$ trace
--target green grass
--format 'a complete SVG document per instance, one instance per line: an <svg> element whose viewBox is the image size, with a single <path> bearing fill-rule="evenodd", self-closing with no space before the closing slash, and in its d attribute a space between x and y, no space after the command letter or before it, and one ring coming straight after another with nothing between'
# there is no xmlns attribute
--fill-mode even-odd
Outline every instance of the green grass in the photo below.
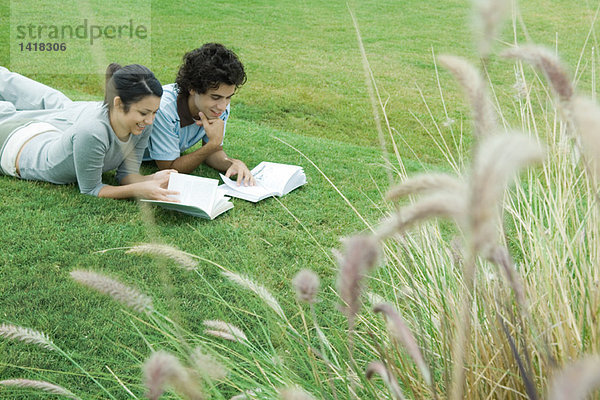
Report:
<svg viewBox="0 0 600 400"><path fill-rule="evenodd" d="M249 79L234 100L234 117L311 137L323 137L360 145L377 146L378 141L369 103L354 29L345 2L296 1L284 0L276 3L254 0L213 6L181 4L177 5L164 1L152 1L152 68L163 83L173 82L182 54L208 41L220 41L235 50L246 65ZM429 101L433 101L434 117L439 123L446 120L440 106L432 54L451 53L474 59L476 55L472 40L469 2L461 0L437 1L425 3L419 1L370 0L350 3L359 22L366 51L384 100L388 100L387 111L398 142L405 140L422 161L439 164L440 156L415 118L430 119L421 99L420 90ZM575 5L569 0L553 1L550 9L543 0L535 0L519 4L529 39L553 48L557 37L561 55L575 66L589 29L596 5L589 0ZM74 98L98 98L102 93L103 78L95 76L45 76L41 65L35 77L64 91ZM498 89L508 93L515 80L510 62L493 59L490 68ZM0 65L9 64L8 45L8 1L2 0L0 41ZM469 112L457 90L447 93L451 118L468 125ZM403 143L400 154L413 159L413 152ZM512 43L512 28L507 26L502 38ZM455 84L445 72L442 76L442 87ZM596 39L592 37L585 51L588 56ZM79 10L60 9L64 13L77 15ZM122 59L107 61L132 62L125 53ZM519 41L528 40L521 32Z"/></svg>
<svg viewBox="0 0 600 400"><path fill-rule="evenodd" d="M88 370L101 372L105 362L119 375L135 377L138 372L115 348L115 343L138 350L142 345L130 328L129 317L119 312L120 306L77 286L67 275L73 269L89 268L110 274L153 295L158 309L181 318L180 324L199 334L201 321L205 319L227 319L225 310L216 308L208 284L215 287L233 308L244 308L253 302L226 283L213 266L201 263L201 277L170 267L168 274L171 285L166 285L159 266L150 259L127 255L120 249L97 255L101 250L132 245L150 240L157 235L168 243L226 266L232 270L249 275L291 302L290 282L295 272L308 267L318 271L328 285L332 284L333 266L329 249L339 246L338 238L366 227L318 171L295 151L274 138L276 137L302 149L328 176L368 221L377 221L383 214L375 205L380 204L381 193L375 183L384 184L385 174L380 165L382 161L377 150L316 138L309 140L288 133L271 130L250 122L232 121L228 128L227 140L233 154L240 154L252 165L264 159L305 165L308 184L284 198L266 200L256 204L234 199L235 208L213 221L209 221L159 209L155 213L156 227L149 230L141 220L136 202L101 199L80 195L74 185L60 186L3 178L0 223L4 228L0 274L0 291L3 295L1 314L4 321L34 328L48 333L61 348L73 351ZM0 375L4 378L31 374L18 370L20 366L72 372L68 364L37 351L25 352L21 344L2 341L0 347L3 354ZM64 386L85 391L90 382L76 380ZM70 382L69 377L57 377L56 382ZM215 177L215 172L203 169L207 176ZM249 140L253 143L251 151L246 146Z"/></svg>
<svg viewBox="0 0 600 400"><path fill-rule="evenodd" d="M80 195L76 187L27 182L0 176L0 225L3 230L0 241L0 321L40 329L96 377L119 398L127 398L107 372L106 365L129 383L140 384L139 362L150 352L132 327L133 318L114 303L71 282L69 271L88 268L108 273L152 295L158 308L198 335L203 319L228 319L236 309L235 322L261 337L263 319L252 315L248 310L264 310L260 301L228 283L210 263L202 263L199 275L164 265L149 258L127 255L121 250L97 252L161 238L164 242L246 274L272 290L295 319L300 319L291 294L290 281L300 268L312 268L323 278L324 305L333 310L336 298L328 287L334 285L335 266L329 249L340 247L339 238L367 228L354 211L310 162L274 137L280 138L301 150L325 173L368 223L375 224L386 210L381 197L388 184L367 94L356 36L345 3L327 3L313 0L272 2L256 0L209 6L152 1L152 68L163 83L172 82L182 53L207 41L219 41L234 49L246 65L249 81L234 98L226 139L227 152L252 166L264 160L304 165L309 183L286 197L253 204L234 199L235 208L212 222L157 209L154 227L143 223L136 202L99 199ZM358 20L369 60L384 99L388 98L387 110L408 169L441 168L445 162L418 119L429 129L446 119L440 103L432 54L453 53L473 59L467 1L428 2L414 1L367 1L350 3ZM551 9L539 0L520 5L523 19L533 40L552 47L557 31L560 53L572 65L576 64L596 5L588 2L574 6L572 1L554 1ZM101 392L66 360L30 345L2 340L0 344L0 379L19 377L51 380L90 398L102 398ZM50 75L41 73L33 77L62 90L75 99L100 99L102 92L101 77L93 75ZM449 75L442 71L441 76L450 116L469 131L469 112L462 97ZM494 58L489 65L496 89L507 94L514 81L510 63ZM8 1L0 1L0 65L8 65ZM342 322L337 314L328 310L324 316L329 329ZM163 338L137 323L143 333L157 343ZM286 343L281 332L260 345ZM585 65L582 86L590 86L589 65ZM203 167L196 173L216 178L215 172ZM433 110L430 116L421 99L421 92ZM509 27L502 37L511 41ZM154 167L145 165L144 172L152 172Z"/></svg>

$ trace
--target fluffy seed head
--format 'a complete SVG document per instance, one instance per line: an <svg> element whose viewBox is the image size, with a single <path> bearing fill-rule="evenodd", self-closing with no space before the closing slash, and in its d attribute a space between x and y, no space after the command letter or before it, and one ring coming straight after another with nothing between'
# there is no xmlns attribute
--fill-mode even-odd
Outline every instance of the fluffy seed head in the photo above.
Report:
<svg viewBox="0 0 600 400"><path fill-rule="evenodd" d="M589 356L568 366L558 373L552 380L549 387L549 400L584 400L594 390L600 388L600 357L596 356Z"/></svg>
<svg viewBox="0 0 600 400"><path fill-rule="evenodd" d="M542 47L531 45L528 45L504 51L501 55L507 58L516 58L528 63L542 71L559 97L563 101L569 101L572 97L574 93L574 88L571 82L569 75L559 59L550 51Z"/></svg>
<svg viewBox="0 0 600 400"><path fill-rule="evenodd" d="M413 195L425 193L437 193L441 194L450 193L464 193L465 189L465 184L455 177L441 173L429 173L425 174L418 174L409 178L397 185L391 188L386 195L386 199L391 200L395 200L409 195Z"/></svg>
<svg viewBox="0 0 600 400"><path fill-rule="evenodd" d="M424 359L417 343L412 333L400 315L396 311L392 305L385 303L381 304L378 304L373 307L373 312L380 312L384 314L388 322L388 328L391 336L401 344L404 346L408 353L417 365L427 384L431 386L431 376L430 371Z"/></svg>
<svg viewBox="0 0 600 400"><path fill-rule="evenodd" d="M397 380L389 371L384 364L379 361L373 361L368 364L365 374L368 380L372 379L375 374L380 375L386 385L389 389L392 394L393 398L397 400L402 400L405 398L398 384Z"/></svg>
<svg viewBox="0 0 600 400"><path fill-rule="evenodd" d="M158 400L168 386L173 387L177 393L183 394L187 398L191 400L201 400L204 398L198 387L191 378L186 368L184 368L175 356L165 351L159 351L152 354L144 364L143 368L145 385L147 389L146 397L152 400Z"/></svg>
<svg viewBox="0 0 600 400"><path fill-rule="evenodd" d="M376 237L381 240L398 233L402 233L413 225L435 218L447 218L456 221L460 226L465 222L466 198L465 193L457 194L447 193L445 194L434 194L427 196L421 198L411 205L402 208L394 215L382 223L378 228L376 232Z"/></svg>
<svg viewBox="0 0 600 400"><path fill-rule="evenodd" d="M36 344L48 350L55 350L55 346L48 336L41 332L36 331L32 329L9 324L0 324L0 336L9 339L18 340L27 343Z"/></svg>
<svg viewBox="0 0 600 400"><path fill-rule="evenodd" d="M212 329L208 330L205 330L205 333L214 336L220 337L228 340L240 342L247 342L248 340L246 336L242 330L234 325L218 320L203 320L203 325Z"/></svg>
<svg viewBox="0 0 600 400"><path fill-rule="evenodd" d="M161 244L156 244L149 243L145 244L141 244L133 247L126 252L132 254L143 254L163 257L171 260L181 267L188 270L196 270L198 263L190 255L172 246Z"/></svg>
<svg viewBox="0 0 600 400"><path fill-rule="evenodd" d="M114 279L98 273L90 271L74 270L70 274L73 279L83 285L89 287L112 297L116 300L138 312L150 312L154 311L151 298L140 292L136 289L128 286Z"/></svg>
<svg viewBox="0 0 600 400"><path fill-rule="evenodd" d="M263 286L253 281L247 277L230 271L223 271L222 274L231 281L255 293L260 298L283 319L285 319L285 315L279 303L271 293Z"/></svg>
<svg viewBox="0 0 600 400"><path fill-rule="evenodd" d="M585 162L589 165L590 169L594 174L597 180L600 180L600 108L593 100L578 96L573 98L570 106L570 110L582 144L582 150L585 156Z"/></svg>
<svg viewBox="0 0 600 400"><path fill-rule="evenodd" d="M482 58L488 57L492 47L492 44L496 37L507 15L510 4L510 0L474 0L475 22L475 26L477 33L479 51Z"/></svg>
<svg viewBox="0 0 600 400"><path fill-rule="evenodd" d="M307 269L304 269L299 272L295 276L292 281L298 299L305 302L310 303L314 303L318 292L320 283L318 275L312 271Z"/></svg>
<svg viewBox="0 0 600 400"><path fill-rule="evenodd" d="M456 56L443 55L438 58L441 64L449 70L455 77L461 86L470 103L473 115L474 123L474 132L477 137L483 137L495 133L497 129L496 114L488 95L485 83L482 78L477 69L464 59Z"/></svg>
<svg viewBox="0 0 600 400"><path fill-rule="evenodd" d="M498 231L499 209L503 199L504 192L509 182L523 166L542 160L544 152L541 146L534 140L524 135L514 133L510 134L492 136L481 142L476 154L472 170L469 207L470 228L476 251L487 257L489 253L496 245Z"/></svg>
<svg viewBox="0 0 600 400"><path fill-rule="evenodd" d="M202 379L207 378L211 380L222 380L226 378L229 371L211 355L206 354L201 348L197 347L192 351L191 358L191 362Z"/></svg>
<svg viewBox="0 0 600 400"><path fill-rule="evenodd" d="M0 386L10 386L24 388L30 388L44 391L49 393L54 394L76 400L80 399L78 397L68 390L62 387L45 381L22 379L10 379L0 381Z"/></svg>
<svg viewBox="0 0 600 400"><path fill-rule="evenodd" d="M363 287L363 278L369 271L373 269L379 256L379 251L377 243L373 237L367 236L357 235L346 240L344 255L339 259L340 267L338 275L337 287L341 298L345 304L342 308L342 312L348 317L350 326L353 326L354 318L360 307L360 297Z"/></svg>
<svg viewBox="0 0 600 400"><path fill-rule="evenodd" d="M305 391L301 389L297 388L288 388L284 389L279 389L279 395L282 400L314 400L314 398Z"/></svg>
<svg viewBox="0 0 600 400"><path fill-rule="evenodd" d="M166 385L178 376L184 375L185 371L183 367L175 356L165 351L159 351L152 354L145 363L143 368L145 385L147 389L147 393L146 396L151 400L156 400L164 393Z"/></svg>

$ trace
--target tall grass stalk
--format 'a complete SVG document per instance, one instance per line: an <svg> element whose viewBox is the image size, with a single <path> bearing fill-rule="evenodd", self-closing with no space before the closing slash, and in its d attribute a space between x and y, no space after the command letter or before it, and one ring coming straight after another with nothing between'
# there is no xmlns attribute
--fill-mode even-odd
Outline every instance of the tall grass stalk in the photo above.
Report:
<svg viewBox="0 0 600 400"><path fill-rule="evenodd" d="M382 273L389 276L388 268L394 270L391 280L394 287L408 287L414 295L399 303L419 320L430 322L420 342L434 344L430 354L437 360L434 364L445 377L445 390L452 386L454 398L480 398L508 393L522 397L536 396L526 389L525 379L516 364L534 363L535 369L524 368L525 374L536 374L532 377L540 391L556 363L596 351L597 336L593 323L597 302L594 287L597 277L594 266L599 265L598 211L593 201L597 189L590 176L577 161L569 139L573 134L564 112L536 74L531 82L530 75L518 61L516 66L520 82L527 90L525 97L520 97L516 122L498 106L503 124L520 126L529 136L541 142L547 142L549 149L542 169L527 172L510 196L506 196L505 211L508 218L505 239L515 254L516 264L504 262L509 285L502 284L492 264L474 257L477 251L469 250L460 259L463 276L455 275L451 270L457 266L437 223L425 225L411 234L398 238L396 248L405 254L405 262L388 264ZM571 101L572 91L563 71L554 67L548 56L542 54L539 64L563 102ZM516 353L503 333L495 314L510 322L508 336L516 339ZM511 312L511 287L519 308L516 315ZM448 342L451 337L457 337L453 343L455 357L450 360ZM462 285L466 286L462 306L457 307ZM512 268L524 278L524 287L517 280ZM465 311L458 319L451 312L457 308ZM438 207L440 216L450 215L451 206L445 211ZM462 365L462 354L469 354L467 365ZM430 207L421 212L424 217L435 210ZM452 378L448 373L449 366L455 370ZM506 104L506 99L497 100L497 104ZM477 277L472 273L476 269L482 272ZM405 221L401 216L395 226ZM434 198L431 203L438 206Z"/></svg>

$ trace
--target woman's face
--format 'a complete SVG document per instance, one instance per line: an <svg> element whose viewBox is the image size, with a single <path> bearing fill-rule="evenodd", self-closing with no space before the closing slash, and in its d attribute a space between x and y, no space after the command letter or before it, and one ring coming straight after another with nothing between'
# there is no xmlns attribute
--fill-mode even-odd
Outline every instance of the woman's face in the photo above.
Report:
<svg viewBox="0 0 600 400"><path fill-rule="evenodd" d="M118 127L120 132L115 129L115 133L139 135L147 126L152 124L160 104L160 97L152 95L150 95L143 98L139 101L131 104L129 110L126 112L123 111L123 103L116 104L115 110L117 110L116 120L115 122Z"/></svg>

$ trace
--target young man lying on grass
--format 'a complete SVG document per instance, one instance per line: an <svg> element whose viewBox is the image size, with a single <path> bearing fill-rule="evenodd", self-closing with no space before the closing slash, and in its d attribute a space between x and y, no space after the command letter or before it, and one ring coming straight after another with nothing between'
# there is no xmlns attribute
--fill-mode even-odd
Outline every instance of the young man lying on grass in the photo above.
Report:
<svg viewBox="0 0 600 400"><path fill-rule="evenodd" d="M203 163L225 174L228 177L237 175L237 184L254 185L255 181L245 163L240 160L228 157L223 148L223 140L226 123L230 113L230 101L236 90L246 82L246 76L243 65L235 54L221 44L209 43L184 55L182 64L178 72L175 83L164 86L159 110L155 118L153 130L144 157L145 161L154 160L159 169L174 169L183 173L190 173ZM181 154L196 144L202 139L202 147L188 154Z"/></svg>

